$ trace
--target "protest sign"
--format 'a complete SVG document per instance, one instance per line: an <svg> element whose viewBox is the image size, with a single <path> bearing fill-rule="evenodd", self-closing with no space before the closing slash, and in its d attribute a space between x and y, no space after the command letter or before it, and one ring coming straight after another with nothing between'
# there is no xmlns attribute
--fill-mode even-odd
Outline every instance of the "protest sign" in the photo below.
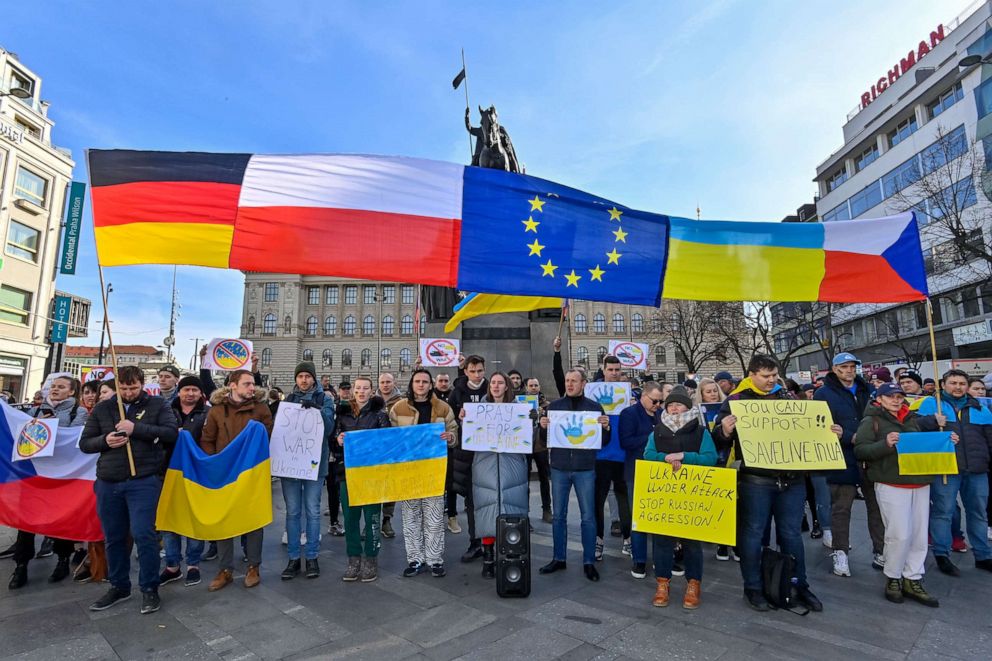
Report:
<svg viewBox="0 0 992 661"><path fill-rule="evenodd" d="M456 339L440 338L420 338L419 351L421 364L426 367L450 367L458 365L458 357L460 350L460 341Z"/></svg>
<svg viewBox="0 0 992 661"><path fill-rule="evenodd" d="M145 392L152 396L161 396L161 388L158 383L148 383L143 386L144 393Z"/></svg>
<svg viewBox="0 0 992 661"><path fill-rule="evenodd" d="M101 381L114 378L112 366L106 365L94 365L90 366L81 366L81 378L83 382L97 381Z"/></svg>
<svg viewBox="0 0 992 661"><path fill-rule="evenodd" d="M250 364L253 347L251 341L247 340L227 338L214 338L209 343L200 368L209 370L232 371L247 368Z"/></svg>
<svg viewBox="0 0 992 661"><path fill-rule="evenodd" d="M731 413L737 417L736 427L745 464L750 467L778 470L843 470L846 466L837 435L830 430L833 422L827 403L822 401L782 399L731 400Z"/></svg>
<svg viewBox="0 0 992 661"><path fill-rule="evenodd" d="M516 395L516 401L522 403L526 403L534 411L538 410L539 402L539 395Z"/></svg>
<svg viewBox="0 0 992 661"><path fill-rule="evenodd" d="M280 402L274 422L270 440L271 475L275 476L311 480L316 480L319 472L324 430L320 407L303 408L300 403Z"/></svg>
<svg viewBox="0 0 992 661"><path fill-rule="evenodd" d="M714 428L716 418L722 406L721 401L716 403L703 403L699 405L699 409L702 420L706 425L708 429L712 432Z"/></svg>
<svg viewBox="0 0 992 661"><path fill-rule="evenodd" d="M637 343L619 340L610 340L608 346L608 354L618 358L622 367L632 369L647 369L649 352L648 345L644 343Z"/></svg>
<svg viewBox="0 0 992 661"><path fill-rule="evenodd" d="M584 411L548 411L549 420L547 438L549 448L582 449L600 449L602 445L602 427L598 420L600 414L596 412Z"/></svg>
<svg viewBox="0 0 992 661"><path fill-rule="evenodd" d="M462 423L462 446L463 450L530 454L533 450L533 426L530 416L531 407L525 403L510 403L498 404L481 402L479 403L468 403L463 406L466 413Z"/></svg>
<svg viewBox="0 0 992 661"><path fill-rule="evenodd" d="M346 432L344 442L346 481L350 506L409 500L438 496L444 493L447 461L447 445L440 435L445 431L443 422L409 426Z"/></svg>
<svg viewBox="0 0 992 661"><path fill-rule="evenodd" d="M630 384L625 382L595 382L585 384L585 396L599 403L603 408L606 415L619 415L621 411L631 405L631 393Z"/></svg>
<svg viewBox="0 0 992 661"><path fill-rule="evenodd" d="M643 533L657 534L724 545L736 545L737 470L684 464L675 473L667 462L637 460L636 464L633 497L632 530Z"/></svg>
<svg viewBox="0 0 992 661"><path fill-rule="evenodd" d="M54 454L58 429L58 418L35 418L25 420L9 429L16 440L13 444L11 460L13 462L43 457L50 457ZM4 424L1 419L0 424Z"/></svg>
<svg viewBox="0 0 992 661"><path fill-rule="evenodd" d="M955 475L959 472L956 457L955 445L951 439L951 431L945 432L914 432L900 433L896 448L898 455L899 475L942 475L951 474Z"/></svg>

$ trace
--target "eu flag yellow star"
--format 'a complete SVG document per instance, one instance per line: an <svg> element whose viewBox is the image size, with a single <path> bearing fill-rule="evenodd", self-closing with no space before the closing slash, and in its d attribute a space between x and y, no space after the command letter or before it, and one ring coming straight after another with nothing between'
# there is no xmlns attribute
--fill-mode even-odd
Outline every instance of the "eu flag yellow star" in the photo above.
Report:
<svg viewBox="0 0 992 661"><path fill-rule="evenodd" d="M543 271L542 277L547 276L555 277L555 270L559 267L552 264L550 259L544 264L540 264Z"/></svg>
<svg viewBox="0 0 992 661"><path fill-rule="evenodd" d="M626 237L628 234L627 232L623 231L622 227L618 227L618 229L612 232L615 236L615 242L625 242Z"/></svg>
<svg viewBox="0 0 992 661"><path fill-rule="evenodd" d="M529 257L530 256L536 255L541 257L541 250L546 246L540 245L536 238L531 244L526 244L530 249Z"/></svg>
<svg viewBox="0 0 992 661"><path fill-rule="evenodd" d="M543 212L543 207L546 201L540 200L539 196L535 195L535 198L527 201L531 204L531 211L536 211Z"/></svg>
<svg viewBox="0 0 992 661"><path fill-rule="evenodd" d="M623 212L613 207L608 211L610 215L610 220L614 220L621 221L621 216Z"/></svg>
<svg viewBox="0 0 992 661"><path fill-rule="evenodd" d="M582 276L577 275L574 269L569 273L565 275L567 282L567 286L573 286L578 288L578 283Z"/></svg>
<svg viewBox="0 0 992 661"><path fill-rule="evenodd" d="M597 281L602 282L602 275L606 272L600 268L598 263L594 269L589 269L591 276L591 281Z"/></svg>
<svg viewBox="0 0 992 661"><path fill-rule="evenodd" d="M541 223L537 221L534 221L532 217L529 217L527 220L521 221L525 226L525 232L532 231L537 234L537 228Z"/></svg>
<svg viewBox="0 0 992 661"><path fill-rule="evenodd" d="M611 264L619 265L619 258L623 255L618 253L615 248L610 252L605 254L608 258L608 265Z"/></svg>

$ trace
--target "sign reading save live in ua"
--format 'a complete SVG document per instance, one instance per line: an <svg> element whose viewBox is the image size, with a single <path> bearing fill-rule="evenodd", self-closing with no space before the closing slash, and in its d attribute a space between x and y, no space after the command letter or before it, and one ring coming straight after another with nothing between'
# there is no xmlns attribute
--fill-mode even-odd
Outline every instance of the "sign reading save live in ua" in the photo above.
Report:
<svg viewBox="0 0 992 661"><path fill-rule="evenodd" d="M860 109L863 110L902 75L906 74L910 69L933 49L945 36L945 27L941 23L935 30L930 32L929 40L921 40L915 49L911 49L905 57L899 59L884 75L880 76L860 98Z"/></svg>

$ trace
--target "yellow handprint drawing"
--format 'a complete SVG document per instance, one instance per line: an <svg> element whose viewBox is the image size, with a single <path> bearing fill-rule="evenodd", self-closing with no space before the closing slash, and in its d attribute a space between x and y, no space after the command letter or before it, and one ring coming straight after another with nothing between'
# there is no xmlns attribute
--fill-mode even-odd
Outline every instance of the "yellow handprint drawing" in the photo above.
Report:
<svg viewBox="0 0 992 661"><path fill-rule="evenodd" d="M566 440L573 446L580 446L584 444L586 440L592 437L596 432L596 430L590 430L586 433L582 433L582 419L574 414L566 426L565 424L559 426Z"/></svg>
<svg viewBox="0 0 992 661"><path fill-rule="evenodd" d="M590 391L591 398L601 405L607 415L613 415L615 412L619 414L619 409L625 405L625 392L623 388L611 386L606 384L599 384Z"/></svg>

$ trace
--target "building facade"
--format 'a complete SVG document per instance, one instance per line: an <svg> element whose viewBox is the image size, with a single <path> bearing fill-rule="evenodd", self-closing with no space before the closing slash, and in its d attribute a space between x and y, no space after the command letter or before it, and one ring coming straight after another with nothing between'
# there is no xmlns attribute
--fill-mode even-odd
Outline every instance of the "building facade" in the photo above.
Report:
<svg viewBox="0 0 992 661"><path fill-rule="evenodd" d="M49 315L54 295L60 234L67 189L74 165L70 152L52 144L53 121L48 118L48 103L41 98L41 78L23 64L15 54L0 48L0 241L3 245L0 266L0 390L10 390L16 400L21 400L41 386L49 353Z"/></svg>
<svg viewBox="0 0 992 661"><path fill-rule="evenodd" d="M172 365L178 367L174 359L170 359L166 351L147 345L115 345L118 365L122 367L129 365L137 366L142 369L147 383L156 381L158 370L167 365ZM93 346L71 345L66 347L62 369L71 373L78 378L85 376L86 368L101 365L100 358L100 347ZM109 347L104 347L102 365L106 366L111 364L111 356Z"/></svg>

